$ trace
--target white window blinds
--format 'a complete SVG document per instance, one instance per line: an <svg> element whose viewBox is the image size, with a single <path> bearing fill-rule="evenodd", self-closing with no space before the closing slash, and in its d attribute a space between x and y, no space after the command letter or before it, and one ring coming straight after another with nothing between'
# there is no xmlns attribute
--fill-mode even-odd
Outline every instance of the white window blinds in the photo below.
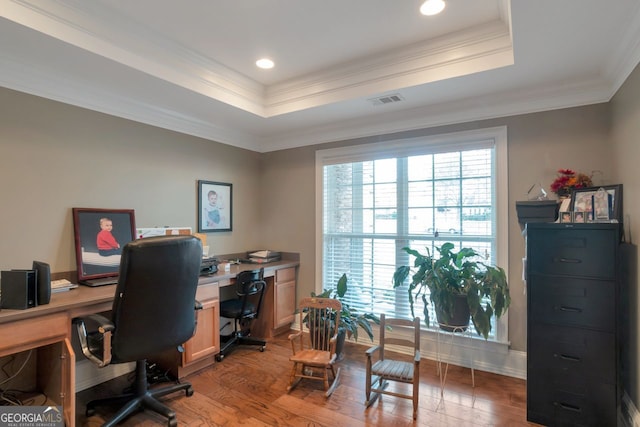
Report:
<svg viewBox="0 0 640 427"><path fill-rule="evenodd" d="M488 139L485 131L421 139L325 151L318 155L318 167L321 171L322 223L321 275L323 287L334 287L343 272L349 277L349 291L345 297L352 308L406 318L411 316L406 289L393 289L392 276L397 267L414 261L401 249L407 245L424 253L426 247L431 251L446 242L453 242L457 249L471 246L484 256L489 263L498 264L499 198L507 198L499 193L497 160L500 156L497 143L500 138L493 133ZM422 307L416 305L416 314L421 317ZM499 328L494 325L492 340Z"/></svg>

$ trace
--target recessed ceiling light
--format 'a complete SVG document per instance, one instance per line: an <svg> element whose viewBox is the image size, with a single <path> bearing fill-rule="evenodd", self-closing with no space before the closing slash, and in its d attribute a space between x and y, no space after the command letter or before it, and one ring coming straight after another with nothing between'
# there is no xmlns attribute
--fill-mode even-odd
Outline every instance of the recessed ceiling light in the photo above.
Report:
<svg viewBox="0 0 640 427"><path fill-rule="evenodd" d="M274 62L271 60L267 58L263 58L256 61L256 65L260 68L265 69L270 69L274 67Z"/></svg>
<svg viewBox="0 0 640 427"><path fill-rule="evenodd" d="M441 12L445 7L445 2L442 0L426 0L420 8L420 12L424 15L430 16L435 15Z"/></svg>

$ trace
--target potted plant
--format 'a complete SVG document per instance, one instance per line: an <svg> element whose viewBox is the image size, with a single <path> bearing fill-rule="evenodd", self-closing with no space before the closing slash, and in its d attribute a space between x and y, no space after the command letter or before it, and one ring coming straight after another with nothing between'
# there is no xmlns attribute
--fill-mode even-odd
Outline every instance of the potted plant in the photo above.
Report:
<svg viewBox="0 0 640 427"><path fill-rule="evenodd" d="M372 313L366 313L360 312L356 309L351 307L344 299L348 289L348 278L345 272L339 279L334 289L328 289L319 294L311 293L311 297L330 298L338 299L342 305L340 321L338 325L338 339L336 353L341 358L345 337L354 338L357 342L358 336L358 331L361 327L373 342L374 335L370 321L379 325L380 321L379 317Z"/></svg>
<svg viewBox="0 0 640 427"><path fill-rule="evenodd" d="M460 327L454 317L456 313L466 317L467 326L470 317L478 334L486 339L491 329L491 317L495 315L498 319L509 308L510 296L505 272L502 268L488 265L478 260L480 255L472 248L463 248L457 252L453 251L454 245L448 241L438 248L439 258L432 257L428 249L426 256L408 247L402 249L416 258L413 266L400 266L393 275L394 288L402 286L411 272L408 293L412 314L414 309L414 302L420 298L424 304L424 314L425 324L429 327L430 319L428 311L428 301L432 303L439 319L439 325L453 325ZM488 301L482 301L486 296Z"/></svg>

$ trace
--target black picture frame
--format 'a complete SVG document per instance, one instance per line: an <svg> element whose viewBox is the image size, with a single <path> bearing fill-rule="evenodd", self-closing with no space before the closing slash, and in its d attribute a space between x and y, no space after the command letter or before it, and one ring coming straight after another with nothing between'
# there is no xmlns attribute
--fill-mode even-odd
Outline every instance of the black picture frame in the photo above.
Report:
<svg viewBox="0 0 640 427"><path fill-rule="evenodd" d="M117 249L121 249L128 243L134 240L136 235L135 220L135 213L133 209L73 208L72 207L74 230L74 234L78 280L81 283L93 279L119 276L120 256ZM101 231L101 221L105 219L110 220L113 227L110 231L119 247L110 251L98 250L97 234Z"/></svg>
<svg viewBox="0 0 640 427"><path fill-rule="evenodd" d="M559 214L559 221L562 223L569 223L573 222L573 212L569 211L560 211Z"/></svg>
<svg viewBox="0 0 640 427"><path fill-rule="evenodd" d="M232 184L228 183L200 180L198 182L198 232L227 232L232 231Z"/></svg>
<svg viewBox="0 0 640 427"><path fill-rule="evenodd" d="M592 207L592 198L601 187L611 196L611 206L609 212L609 220L616 220L620 223L622 222L623 208L623 184L616 184L614 185L606 185L602 186L581 188L572 190L570 211L579 212L592 213L592 218L595 220Z"/></svg>

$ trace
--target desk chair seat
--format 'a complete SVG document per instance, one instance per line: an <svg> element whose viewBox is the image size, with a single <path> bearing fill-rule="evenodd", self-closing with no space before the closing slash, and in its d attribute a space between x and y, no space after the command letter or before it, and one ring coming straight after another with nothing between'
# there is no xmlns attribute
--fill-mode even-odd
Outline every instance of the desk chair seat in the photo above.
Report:
<svg viewBox="0 0 640 427"><path fill-rule="evenodd" d="M168 426L177 426L176 413L157 399L177 391L184 391L187 396L194 394L190 383L178 383L165 387L151 389L147 381L146 364L147 359L173 349L181 350L183 344L194 335L196 322L196 310L201 307L195 299L202 253L201 241L191 235L151 237L131 242L124 247L121 259L120 272L110 319L100 315L92 315L74 320L84 355L100 367L115 363L136 362L135 379L130 393L89 402L86 411L87 416L93 415L96 407L106 404L125 404L104 426L113 426L139 410L147 408L168 418Z"/></svg>
<svg viewBox="0 0 640 427"><path fill-rule="evenodd" d="M260 352L264 351L266 344L265 340L251 336L251 323L258 318L262 304L264 294L266 287L266 283L263 279L264 269L244 271L237 274L235 285L237 298L223 301L220 306L220 316L233 320L234 330L232 334L225 336L221 336L221 351L216 357L218 361L222 361L237 345L248 345L259 346ZM228 322L221 329L229 325L232 322Z"/></svg>

